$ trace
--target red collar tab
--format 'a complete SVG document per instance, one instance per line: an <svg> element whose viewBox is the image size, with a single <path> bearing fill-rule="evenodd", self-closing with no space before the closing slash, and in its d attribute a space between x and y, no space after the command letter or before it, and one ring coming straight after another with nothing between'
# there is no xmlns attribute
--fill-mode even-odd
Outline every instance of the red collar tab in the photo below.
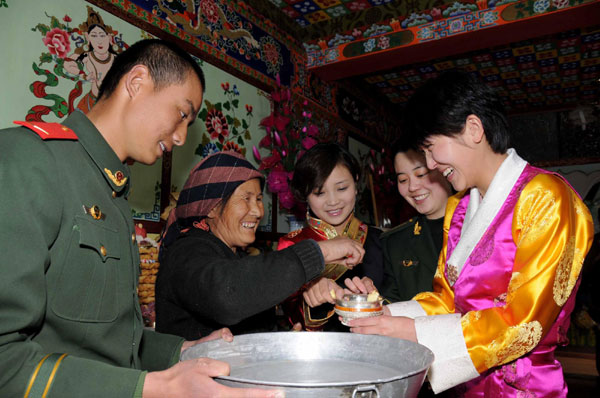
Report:
<svg viewBox="0 0 600 398"><path fill-rule="evenodd" d="M12 123L26 127L38 134L43 140L51 139L70 140L78 140L78 138L74 132L69 128L61 124L57 123L34 122L22 121L15 121Z"/></svg>

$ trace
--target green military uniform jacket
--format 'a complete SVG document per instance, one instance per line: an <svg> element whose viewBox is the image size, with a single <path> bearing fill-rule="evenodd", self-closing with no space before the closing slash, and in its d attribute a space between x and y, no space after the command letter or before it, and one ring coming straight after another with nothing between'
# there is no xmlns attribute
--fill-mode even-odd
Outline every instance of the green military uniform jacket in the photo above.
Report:
<svg viewBox="0 0 600 398"><path fill-rule="evenodd" d="M45 397L130 398L141 389L144 371L167 369L178 357L183 339L144 329L136 292L139 270L139 258L130 206L126 199L130 185L128 168L119 159L87 117L82 112L74 112L63 123L78 135L78 140L44 140L27 128L19 127L0 130L0 397Z"/></svg>
<svg viewBox="0 0 600 398"><path fill-rule="evenodd" d="M419 215L381 235L381 239L384 259L384 275L382 287L379 291L383 297L393 302L410 300L418 293L432 290L433 280L436 271L439 253L436 249L429 224L423 215Z"/></svg>

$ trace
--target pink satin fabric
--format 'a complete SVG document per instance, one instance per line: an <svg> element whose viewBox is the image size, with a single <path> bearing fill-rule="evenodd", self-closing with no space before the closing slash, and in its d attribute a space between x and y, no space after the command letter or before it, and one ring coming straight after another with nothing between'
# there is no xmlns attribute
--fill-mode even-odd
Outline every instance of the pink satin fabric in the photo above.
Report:
<svg viewBox="0 0 600 398"><path fill-rule="evenodd" d="M535 175L547 172L527 165L496 217L464 265L453 287L455 298L456 313L461 313L505 306L506 293L511 278L517 248L512 236L513 214L523 188ZM561 366L554 356L556 345L567 343L566 332L569 325L578 283L551 328L534 349L525 355L509 363L490 369L477 378L455 388L455 392L464 397L516 397L520 398L543 397L567 397L567 390ZM451 255L459 239L470 195L466 195L459 203L454 213L448 235L447 258Z"/></svg>

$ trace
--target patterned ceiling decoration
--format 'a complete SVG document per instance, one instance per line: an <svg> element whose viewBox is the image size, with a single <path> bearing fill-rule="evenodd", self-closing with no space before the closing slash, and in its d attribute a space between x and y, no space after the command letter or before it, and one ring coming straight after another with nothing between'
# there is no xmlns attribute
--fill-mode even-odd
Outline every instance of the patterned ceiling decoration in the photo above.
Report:
<svg viewBox="0 0 600 398"><path fill-rule="evenodd" d="M491 0L477 0L478 5L456 3L444 10L436 8L421 14L412 13L408 18L390 20L374 24L364 31L357 30L351 34L340 33L328 41L321 39L317 45L305 45L308 52L308 68L315 68L340 62L406 48L458 36L463 34L483 31L501 26L505 28L512 24L530 22L540 18L551 17L564 13L579 12L586 7L592 11L598 4L598 0L503 0L497 3ZM519 25L512 25L516 30Z"/></svg>
<svg viewBox="0 0 600 398"><path fill-rule="evenodd" d="M175 36L222 64L226 64L228 70L236 70L259 82L261 86L274 84L275 78L278 74L283 84L289 85L293 75L293 68L291 52L298 49L296 41L288 35L282 34L273 23L254 13L245 3L227 0L86 0L96 5L134 22L145 24L144 28L154 34L165 33Z"/></svg>
<svg viewBox="0 0 600 398"><path fill-rule="evenodd" d="M289 17L293 19L298 25L304 27L309 25L343 17L347 15L389 3L394 3L396 0L268 0Z"/></svg>
<svg viewBox="0 0 600 398"><path fill-rule="evenodd" d="M600 97L600 25L590 28L576 29L561 33L487 49L417 64L413 64L358 78L360 84L368 86L393 103L403 104L425 80L432 78L446 70L460 68L477 74L490 85L497 88L509 112L515 112L553 108L584 102L598 101Z"/></svg>

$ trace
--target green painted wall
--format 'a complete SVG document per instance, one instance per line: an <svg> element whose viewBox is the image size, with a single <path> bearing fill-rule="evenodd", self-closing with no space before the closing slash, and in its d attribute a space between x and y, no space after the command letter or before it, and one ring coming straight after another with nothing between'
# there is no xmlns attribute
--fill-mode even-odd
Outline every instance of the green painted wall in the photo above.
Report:
<svg viewBox="0 0 600 398"><path fill-rule="evenodd" d="M46 94L56 94L66 100L73 89L77 80L76 74L63 76L53 70L61 58L49 55L43 63L42 54L51 54L42 40L45 36L43 26L50 31L53 22L60 30L69 31L86 21L90 4L82 0L0 0L0 24L2 31L0 42L0 52L2 59L0 66L0 129L11 126L13 120L24 120L30 109L37 105L53 106L54 102L44 98L36 98L29 87L34 82L47 80L34 72L34 64L53 73L58 79L58 85L45 87ZM240 133L235 141L241 147L247 149L246 157L255 164L251 151L252 145L256 145L265 132L258 125L259 121L271 111L268 99L256 88L205 62L202 66L206 76L207 85L204 99L214 107L221 110L224 121L238 119L240 125L238 130L245 130L242 125L248 124L246 133ZM132 165L132 190L130 202L137 216L146 217L157 217L156 207L161 176L161 161L152 166L137 164ZM210 139L204 120L198 119L190 129L185 147L176 148L173 154L172 185L180 191L192 166L202 158L195 151ZM148 35L136 27L96 7L92 7L100 16L105 24L110 26L120 40L130 45ZM70 47L65 56L75 58L73 52L81 35L70 35L69 42ZM58 122L63 118L51 112L41 118L47 122ZM265 194L266 215L263 224L270 223L270 198ZM90 90L91 83L86 81L83 85L83 93L75 100L76 104ZM252 116L247 115L246 104L252 106ZM232 135L232 126L229 126L229 139ZM233 93L234 84L237 94Z"/></svg>

